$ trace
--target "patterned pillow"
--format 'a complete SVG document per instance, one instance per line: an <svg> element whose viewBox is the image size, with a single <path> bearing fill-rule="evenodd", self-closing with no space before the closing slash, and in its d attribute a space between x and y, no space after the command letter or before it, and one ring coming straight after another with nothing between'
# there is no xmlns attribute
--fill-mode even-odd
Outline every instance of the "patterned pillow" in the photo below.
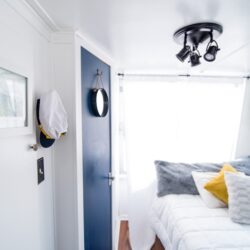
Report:
<svg viewBox="0 0 250 250"><path fill-rule="evenodd" d="M229 199L229 215L231 219L235 222L245 224L250 224L250 177L248 176L236 175L238 174L226 172L225 174L225 178L228 191Z"/></svg>

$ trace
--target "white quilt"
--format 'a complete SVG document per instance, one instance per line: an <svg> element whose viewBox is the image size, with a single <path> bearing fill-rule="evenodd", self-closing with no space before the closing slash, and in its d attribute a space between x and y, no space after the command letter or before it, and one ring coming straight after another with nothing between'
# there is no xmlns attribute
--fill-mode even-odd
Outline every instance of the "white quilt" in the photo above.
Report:
<svg viewBox="0 0 250 250"><path fill-rule="evenodd" d="M206 207L200 197L201 196L185 195L169 195L161 198L157 198L153 204L151 218L153 228L156 233L167 250L236 250L250 250L250 225L237 224L231 221L228 215L228 209L224 208L210 209Z"/></svg>

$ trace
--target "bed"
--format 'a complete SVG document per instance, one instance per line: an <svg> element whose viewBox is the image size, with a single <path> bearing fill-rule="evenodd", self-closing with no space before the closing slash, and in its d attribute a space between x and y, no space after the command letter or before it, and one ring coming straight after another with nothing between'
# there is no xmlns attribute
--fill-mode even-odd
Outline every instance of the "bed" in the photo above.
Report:
<svg viewBox="0 0 250 250"><path fill-rule="evenodd" d="M250 176L250 157L245 157L225 164L211 163L196 163L192 164L182 163L174 163L163 161L155 161L157 176L157 182L154 182L144 189L130 195L129 209L128 214L130 230L130 239L133 250L149 250L154 244L155 238L158 237L166 250L250 250L250 236L249 209L244 206L244 212L233 213L233 216L245 217L243 221L249 225L236 223L232 221L232 213L228 214L228 208L212 208L204 203L206 200L200 196L192 173L218 173L225 167L229 165L247 176ZM241 190L247 200L246 204L248 204L250 198L245 195L250 189L245 186L239 186L239 191ZM242 203L242 195L235 205ZM217 203L215 207L219 207Z"/></svg>
<svg viewBox="0 0 250 250"><path fill-rule="evenodd" d="M232 222L228 215L227 208L221 208L211 209L206 207L199 195L184 195L168 195L160 198L156 198L153 203L150 217L152 228L162 243L165 249L170 250L250 250L250 225L239 224Z"/></svg>

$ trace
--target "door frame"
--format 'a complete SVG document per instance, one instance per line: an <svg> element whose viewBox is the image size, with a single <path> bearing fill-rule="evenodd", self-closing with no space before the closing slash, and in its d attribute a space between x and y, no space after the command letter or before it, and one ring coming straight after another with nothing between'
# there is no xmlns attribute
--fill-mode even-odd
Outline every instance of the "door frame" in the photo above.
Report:
<svg viewBox="0 0 250 250"><path fill-rule="evenodd" d="M119 228L118 203L118 196L119 180L118 176L119 156L118 137L119 133L118 120L119 102L118 97L119 89L118 78L115 72L117 72L114 61L105 50L99 47L89 39L85 37L79 32L75 32L74 42L75 46L75 73L76 107L76 114L82 114L81 85L81 47L87 50L91 53L110 66L110 82L111 104L111 153L111 169L112 175L116 178L113 182L111 191L112 207L112 250L116 250L118 246ZM77 211L76 211L78 219L78 250L84 250L84 217L83 182L83 178L82 161L83 157L82 144L82 118L80 115L76 122L76 127L77 153L76 151L77 159Z"/></svg>

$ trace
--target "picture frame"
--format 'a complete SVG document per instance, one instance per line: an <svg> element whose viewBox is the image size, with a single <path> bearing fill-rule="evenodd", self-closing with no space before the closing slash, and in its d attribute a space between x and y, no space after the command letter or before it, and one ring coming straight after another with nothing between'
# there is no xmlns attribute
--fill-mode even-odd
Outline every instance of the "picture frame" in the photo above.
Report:
<svg viewBox="0 0 250 250"><path fill-rule="evenodd" d="M33 130L33 123L32 106L33 102L32 97L32 75L28 70L9 63L9 62L0 59L0 137L14 136L31 134Z"/></svg>

